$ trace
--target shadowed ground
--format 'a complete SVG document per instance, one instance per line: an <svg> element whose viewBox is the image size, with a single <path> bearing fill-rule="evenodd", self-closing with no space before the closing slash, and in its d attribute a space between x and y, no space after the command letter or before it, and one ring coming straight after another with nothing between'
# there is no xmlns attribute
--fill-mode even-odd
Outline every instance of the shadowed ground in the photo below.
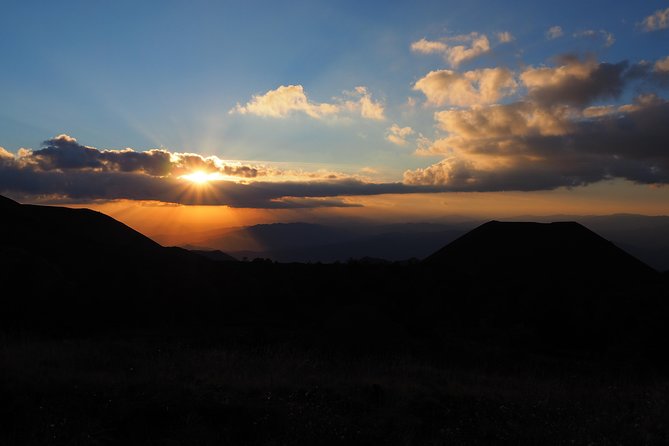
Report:
<svg viewBox="0 0 669 446"><path fill-rule="evenodd" d="M665 444L669 439L668 411L669 369L666 358L668 279L579 225L486 224L421 263L276 264L270 261L218 262L181 250L164 248L100 213L2 203L0 270L7 290L0 299L0 444L361 444Z"/></svg>

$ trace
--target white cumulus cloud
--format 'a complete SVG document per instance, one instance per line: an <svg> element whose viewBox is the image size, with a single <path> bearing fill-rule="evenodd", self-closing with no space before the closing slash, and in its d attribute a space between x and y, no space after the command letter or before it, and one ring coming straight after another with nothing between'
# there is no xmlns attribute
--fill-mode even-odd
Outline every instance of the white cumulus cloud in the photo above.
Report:
<svg viewBox="0 0 669 446"><path fill-rule="evenodd" d="M517 84L511 71L505 68L498 67L475 70L459 73L449 70L442 70L432 71L416 82L413 89L423 92L427 98L428 104L438 106L450 105L455 106L469 106L493 103L506 96L513 94L517 88Z"/></svg>
<svg viewBox="0 0 669 446"><path fill-rule="evenodd" d="M276 118L285 118L295 113L303 113L315 119L320 119L341 114L345 112L355 113L366 119L381 120L385 119L383 104L372 99L371 93L363 86L357 86L353 92L346 92L348 99L337 99L332 103L319 103L311 101L308 97L302 85L282 86L260 95L253 95L251 100L244 105L238 104L229 113L250 114L260 116Z"/></svg>

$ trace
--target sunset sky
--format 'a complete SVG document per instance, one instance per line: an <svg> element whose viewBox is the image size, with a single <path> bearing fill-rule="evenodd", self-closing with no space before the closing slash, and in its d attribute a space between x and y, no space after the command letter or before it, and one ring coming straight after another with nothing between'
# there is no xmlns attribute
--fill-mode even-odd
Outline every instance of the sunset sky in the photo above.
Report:
<svg viewBox="0 0 669 446"><path fill-rule="evenodd" d="M336 221L343 219L398 221L434 221L448 217L618 213L669 214L669 1L494 2L490 1L290 1L33 2L3 1L0 30L0 193L26 203L59 204L97 208L149 234L282 221Z"/></svg>

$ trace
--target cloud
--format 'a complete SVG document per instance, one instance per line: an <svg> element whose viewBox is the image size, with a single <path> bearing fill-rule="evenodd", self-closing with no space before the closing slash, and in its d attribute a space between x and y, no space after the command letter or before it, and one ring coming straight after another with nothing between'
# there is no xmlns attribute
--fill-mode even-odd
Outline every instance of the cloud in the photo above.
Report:
<svg viewBox="0 0 669 446"><path fill-rule="evenodd" d="M491 51L489 39L486 35L473 32L472 33L443 38L439 41L430 41L424 38L411 44L412 51L423 54L441 54L448 63L453 67L457 67L463 62L480 56ZM451 43L459 43L456 45L451 45Z"/></svg>
<svg viewBox="0 0 669 446"><path fill-rule="evenodd" d="M445 53L449 46L444 43L439 41L430 41L424 38L423 38L418 41L411 43L411 50L418 53L424 54L441 53Z"/></svg>
<svg viewBox="0 0 669 446"><path fill-rule="evenodd" d="M356 196L437 192L439 187L414 187L399 183L369 183L355 179L345 179L325 181L256 182L240 183L229 181L213 181L204 187L195 188L183 180L173 177L156 177L140 173L87 171L81 170L65 173L54 171L41 171L0 164L0 190L4 194L32 197L49 196L79 202L122 199L159 201L187 205L224 205L243 208L303 208L352 206L347 201L338 199L324 199L345 196Z"/></svg>
<svg viewBox="0 0 669 446"><path fill-rule="evenodd" d="M662 10L657 10L651 15L647 17L643 20L641 24L644 30L648 32L653 31L661 30L669 28L669 8Z"/></svg>
<svg viewBox="0 0 669 446"><path fill-rule="evenodd" d="M597 31L591 29L577 32L572 35L576 38L587 38L594 39L601 38L603 41L605 47L610 47L616 42L614 34L605 30L601 30Z"/></svg>
<svg viewBox="0 0 669 446"><path fill-rule="evenodd" d="M196 171L246 178L253 178L269 174L269 172L259 166L249 166L238 163L224 161L215 156L205 157L198 154L172 152L162 149L155 149L144 151L136 151L132 149L116 150L103 150L79 144L76 139L68 135L62 134L44 142L41 149L34 151L22 149L14 161L19 165L42 171L54 171L67 172L75 170L88 170L100 172L136 172L154 176L178 176Z"/></svg>
<svg viewBox="0 0 669 446"><path fill-rule="evenodd" d="M616 64L600 63L593 58L580 59L574 56L566 55L557 60L561 64L556 67L531 67L523 71L520 76L521 81L528 89L530 98L538 102L552 104L559 103L563 104L584 105L596 99L613 98L620 96L626 81L625 75L629 65L627 60Z"/></svg>
<svg viewBox="0 0 669 446"><path fill-rule="evenodd" d="M337 197L322 197L318 198L306 197L281 197L283 198L271 199L270 201L275 204L287 208L312 208L335 207L363 207L361 204L352 202L346 199Z"/></svg>
<svg viewBox="0 0 669 446"><path fill-rule="evenodd" d="M360 114L364 118L376 120L385 120L383 104L374 101L366 88L362 86L356 87L353 92L345 92L350 99L344 100L340 99L334 103L318 103L310 101L301 85L292 85L286 86L282 85L261 95L253 95L251 100L244 105L238 104L229 113L248 114L266 117L279 118L286 118L295 113L303 113L315 119L320 119L338 115L346 111Z"/></svg>
<svg viewBox="0 0 669 446"><path fill-rule="evenodd" d="M669 84L669 56L657 60L653 63L648 61L643 60L632 65L625 74L626 81L641 81L641 86L646 90L653 87L657 87L666 88Z"/></svg>
<svg viewBox="0 0 669 446"><path fill-rule="evenodd" d="M621 178L641 184L669 184L669 154L665 148L669 135L669 102L652 95L637 98L636 103L614 108L603 108L581 112L566 106L558 108L527 102L482 107L476 110L446 111L436 115L441 129L448 131L448 136L434 142L432 150L445 156L443 160L427 168L405 171L404 183L414 185L436 185L455 191L540 190L583 185L612 178Z"/></svg>
<svg viewBox="0 0 669 446"><path fill-rule="evenodd" d="M499 43L509 43L515 40L514 36L509 32L507 31L503 31L505 32L500 32L496 34Z"/></svg>
<svg viewBox="0 0 669 446"><path fill-rule="evenodd" d="M588 107L583 110L582 115L587 118L597 118L609 115L615 113L618 109L615 105L604 105L602 106L594 106Z"/></svg>
<svg viewBox="0 0 669 446"><path fill-rule="evenodd" d="M407 143L406 138L415 133L411 127L401 127L397 124L393 124L388 130L386 137L387 140L397 145L406 145Z"/></svg>
<svg viewBox="0 0 669 446"><path fill-rule="evenodd" d="M530 102L517 102L511 104L480 107L464 110L448 110L435 113L435 119L440 129L449 133L470 138L481 138L486 139L507 136L524 136L532 134L543 135L559 135L566 132L565 123L568 118L569 108L545 108Z"/></svg>
<svg viewBox="0 0 669 446"><path fill-rule="evenodd" d="M428 104L438 106L448 105L463 106L468 106L493 103L506 96L512 95L516 91L517 84L511 71L505 68L487 68L459 73L449 70L432 71L415 83L414 90L422 91L427 98Z"/></svg>
<svg viewBox="0 0 669 446"><path fill-rule="evenodd" d="M484 35L479 35L472 38L470 46L468 47L464 45L459 45L449 48L446 52L445 56L449 63L454 67L458 67L463 62L480 56L490 51L490 46L488 38Z"/></svg>
<svg viewBox="0 0 669 446"><path fill-rule="evenodd" d="M542 107L534 103L522 101L504 105L494 105L461 110L447 110L435 113L435 119L438 128L448 135L428 144L423 144L417 151L417 155L443 155L450 156L460 153L508 153L522 148L524 139L531 136L556 136L566 134L569 130L571 109L567 107Z"/></svg>
<svg viewBox="0 0 669 446"><path fill-rule="evenodd" d="M546 35L547 39L552 40L556 39L563 36L564 34L562 27L558 26L553 26L547 30Z"/></svg>
<svg viewBox="0 0 669 446"><path fill-rule="evenodd" d="M359 86L356 87L354 92L350 92L349 95L354 97L358 95L358 98L353 100L349 100L344 103L345 108L354 113L359 111L360 114L363 118L375 120L385 120L384 108L382 104L373 100L366 87Z"/></svg>
<svg viewBox="0 0 669 446"><path fill-rule="evenodd" d="M8 151L3 147L0 146L0 162L4 159L9 159L13 160L14 159L14 155Z"/></svg>
<svg viewBox="0 0 669 446"><path fill-rule="evenodd" d="M314 118L321 118L328 115L336 114L339 110L337 106L325 103L321 104L314 103L309 101L301 85L295 85L283 86L283 85L274 90L271 90L262 95L253 95L252 99L242 107L239 103L231 112L243 114L252 114L260 116L279 118L287 117L292 113L296 111L302 112Z"/></svg>
<svg viewBox="0 0 669 446"><path fill-rule="evenodd" d="M657 72L665 73L669 73L669 56L668 56L663 59L656 61L656 62L654 66L654 70Z"/></svg>
<svg viewBox="0 0 669 446"><path fill-rule="evenodd" d="M20 153L20 162L34 165L41 170L56 170L87 169L103 171L108 170L115 170L127 172L136 171L158 176L167 175L173 167L170 153L164 150L156 149L143 152L136 152L130 149L118 151L108 151L80 145L75 138L62 134L44 142L44 147L36 151L25 150Z"/></svg>
<svg viewBox="0 0 669 446"><path fill-rule="evenodd" d="M308 172L296 171L278 171L263 167L226 162L215 157L203 157L197 154L170 152L161 149L142 152L131 150L102 150L79 144L76 139L65 134L45 141L43 148L35 151L22 150L16 156L4 149L0 149L0 193L25 197L44 202L80 202L123 199L156 201L189 205L226 205L234 207L264 208L348 207L357 205L339 197L345 196L436 192L438 187L414 187L399 183L371 183L353 176L325 171ZM198 186L181 177L184 173L199 171L221 174L217 179ZM244 181L234 181L225 177L235 176ZM407 134L406 128L400 130L399 134Z"/></svg>

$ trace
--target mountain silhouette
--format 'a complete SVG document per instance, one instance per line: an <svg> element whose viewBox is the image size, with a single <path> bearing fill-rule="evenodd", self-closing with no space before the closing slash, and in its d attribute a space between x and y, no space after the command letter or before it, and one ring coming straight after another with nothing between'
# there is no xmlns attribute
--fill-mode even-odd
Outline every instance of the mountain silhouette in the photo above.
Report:
<svg viewBox="0 0 669 446"><path fill-rule="evenodd" d="M5 209L5 208L9 209L13 207L21 205L19 203L6 197L0 195L0 209Z"/></svg>
<svg viewBox="0 0 669 446"><path fill-rule="evenodd" d="M37 277L47 286L66 283L87 284L91 287L101 288L128 285L149 288L160 282L159 276L175 273L187 277L209 268L210 261L204 257L180 248L164 247L122 223L102 213L86 209L75 209L52 206L24 205L0 196L0 207L2 214L0 221L0 265L18 282L21 277L26 286L34 286Z"/></svg>
<svg viewBox="0 0 669 446"><path fill-rule="evenodd" d="M185 228L180 229L177 236L166 234L152 234L151 238L164 245L176 244L189 250L220 250L239 259L268 258L281 262L345 262L352 258L373 257L393 261L399 261L413 258L424 259L434 252L436 247L443 246L483 223L477 220L463 220L432 223L360 224L360 222L346 221L321 225L297 222L293 223L265 224L242 227L219 228L200 232L192 232ZM574 215L520 216L507 219L503 221L532 221L536 222L575 221L595 232L658 271L669 271L669 217L622 214L600 216Z"/></svg>
<svg viewBox="0 0 669 446"><path fill-rule="evenodd" d="M474 229L446 246L425 259L423 264L445 268L450 271L489 276L516 276L530 281L535 276L554 276L585 277L589 276L632 277L657 275L657 272L642 262L577 222L533 223L535 222L507 222L491 221Z"/></svg>
<svg viewBox="0 0 669 446"><path fill-rule="evenodd" d="M238 260L232 256L225 253L219 250L207 250L193 249L189 249L190 252L194 253L214 261L219 262L234 262Z"/></svg>

